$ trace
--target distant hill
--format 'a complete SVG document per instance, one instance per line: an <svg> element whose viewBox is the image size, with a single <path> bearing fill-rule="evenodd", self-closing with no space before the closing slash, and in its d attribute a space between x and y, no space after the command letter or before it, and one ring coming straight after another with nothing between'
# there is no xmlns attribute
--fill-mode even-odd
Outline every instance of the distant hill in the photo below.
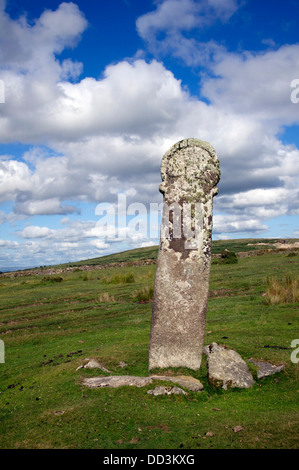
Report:
<svg viewBox="0 0 299 470"><path fill-rule="evenodd" d="M129 250L118 253L95 258L62 264L61 267L66 267L68 266L73 267L85 265L99 265L115 263L128 262L147 260L153 260L157 259L158 250L159 246L149 246L151 247L146 247ZM284 243L293 244L299 240L295 239L291 239L283 240L278 238L276 239L250 239L218 240L212 242L212 254L220 254L223 250L227 249L236 253L252 251L264 249L273 249L277 248L277 244L283 245Z"/></svg>
<svg viewBox="0 0 299 470"><path fill-rule="evenodd" d="M3 273L7 272L11 272L19 270L25 270L30 269L33 267L31 266L22 267L20 266L10 267L4 266L2 267L1 265L0 270L0 274Z"/></svg>
<svg viewBox="0 0 299 470"><path fill-rule="evenodd" d="M42 270L51 268L56 269L74 268L82 266L95 266L108 265L116 263L130 263L146 261L155 261L157 258L159 246L149 246L125 251L109 255L94 258L86 260L82 260L56 265L32 268L20 268L22 267L8 268L0 267L0 271L5 272L21 270L36 269ZM275 249L280 248L294 247L295 251L299 249L299 239L254 239L249 238L247 239L221 240L212 241L212 255L220 254L224 249L237 253L251 252L259 250Z"/></svg>

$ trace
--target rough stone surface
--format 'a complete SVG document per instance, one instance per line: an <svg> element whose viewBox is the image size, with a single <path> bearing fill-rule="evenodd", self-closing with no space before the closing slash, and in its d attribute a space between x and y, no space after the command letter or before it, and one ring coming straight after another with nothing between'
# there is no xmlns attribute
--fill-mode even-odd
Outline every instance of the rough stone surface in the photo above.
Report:
<svg viewBox="0 0 299 470"><path fill-rule="evenodd" d="M164 395L178 394L182 394L187 395L187 393L183 390L180 388L175 386L173 387L158 386L154 388L156 389L150 390L147 393L155 396Z"/></svg>
<svg viewBox="0 0 299 470"><path fill-rule="evenodd" d="M243 427L239 425L237 426L236 426L233 428L232 429L235 433L239 432L243 430Z"/></svg>
<svg viewBox="0 0 299 470"><path fill-rule="evenodd" d="M161 167L162 182L159 188L164 197L164 201L160 243L155 282L149 356L149 368L185 367L195 370L200 368L204 334L210 270L213 196L218 192L217 184L220 177L219 161L215 151L209 143L195 139L186 139L174 145L163 157Z"/></svg>
<svg viewBox="0 0 299 470"><path fill-rule="evenodd" d="M128 366L128 364L123 361L120 361L119 363L119 367L124 368Z"/></svg>
<svg viewBox="0 0 299 470"><path fill-rule="evenodd" d="M285 365L276 366L272 364L265 361L256 361L251 358L249 361L256 365L258 367L257 376L258 379L272 375L279 372L284 368L285 368Z"/></svg>
<svg viewBox="0 0 299 470"><path fill-rule="evenodd" d="M101 364L95 359L92 359L86 358L83 365L79 366L76 370L78 370L82 368L92 369L94 368L98 368L102 370L103 372L110 373L110 371L108 370Z"/></svg>
<svg viewBox="0 0 299 470"><path fill-rule="evenodd" d="M122 376L101 376L89 378L85 378L82 380L82 384L91 388L108 387L117 388L125 385L141 387L150 384L155 380L165 381L169 381L187 389L194 392L201 391L203 387L199 380L192 377L186 376L161 376L155 375L148 377L140 377L134 376L124 375Z"/></svg>
<svg viewBox="0 0 299 470"><path fill-rule="evenodd" d="M82 384L87 386L90 388L99 388L110 386L108 387L117 388L121 386L133 386L140 387L145 386L152 383L152 379L149 377L124 376L111 376L107 377L101 376L100 377L86 378L82 380Z"/></svg>
<svg viewBox="0 0 299 470"><path fill-rule="evenodd" d="M161 380L170 381L179 385L191 391L197 392L203 390L203 386L200 381L190 376L167 376L157 375L153 375L150 377L154 380Z"/></svg>
<svg viewBox="0 0 299 470"><path fill-rule="evenodd" d="M207 361L209 378L209 382L213 385L224 389L237 387L238 388L249 388L255 383L246 363L236 351L227 348L216 343L211 343L210 345L205 347L203 351L207 356Z"/></svg>

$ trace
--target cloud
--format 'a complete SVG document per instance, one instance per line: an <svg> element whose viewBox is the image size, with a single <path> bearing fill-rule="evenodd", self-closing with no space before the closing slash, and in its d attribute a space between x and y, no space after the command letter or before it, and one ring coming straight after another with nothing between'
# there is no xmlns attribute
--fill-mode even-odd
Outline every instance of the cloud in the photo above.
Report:
<svg viewBox="0 0 299 470"><path fill-rule="evenodd" d="M201 43L199 39L202 31L213 24L219 22L227 22L230 18L237 10L242 3L237 0L166 0L158 2L156 10L147 13L138 18L136 22L136 27L140 36L147 44L147 46L151 52L158 56L162 55L171 54L181 59L190 65L198 63L203 60L202 55L206 54L205 50L213 48L213 43L207 44ZM187 33L192 32L192 37Z"/></svg>
<svg viewBox="0 0 299 470"><path fill-rule="evenodd" d="M27 226L22 230L16 232L16 235L22 240L19 242L15 242L7 252L2 254L0 260L3 265L9 266L10 249L15 249L14 259L16 264L23 265L39 266L40 265L54 264L58 258L68 261L75 261L94 257L101 254L107 254L111 247L102 240L95 237L89 239L85 234L89 230L96 224L92 221L72 221L65 218L61 220L63 227L53 229L46 226L31 225Z"/></svg>
<svg viewBox="0 0 299 470"><path fill-rule="evenodd" d="M150 42L156 39L159 33L163 32L170 35L182 31L189 31L195 29L200 29L218 20L227 21L238 8L238 0L232 0L165 0L158 3L156 10L147 13L138 18L136 22L137 30L142 38Z"/></svg>
<svg viewBox="0 0 299 470"><path fill-rule="evenodd" d="M294 122L298 115L296 107L288 98L289 89L288 78L296 69L297 46L286 46L276 51L260 54L230 54L222 47L215 45L215 57L208 67L218 78L202 77L202 92L210 100L209 104L192 97L164 65L154 60L149 63L143 60L122 61L106 68L101 79L85 78L76 83L62 79L63 67L57 60L57 51L73 43L79 38L86 25L83 15L74 4L63 4L54 12L46 12L31 26L26 23L25 33L19 20L6 19L7 23L21 34L30 32L34 38L41 36L41 45L46 41L51 58L46 61L53 70L46 79L37 59L32 62L28 59L26 73L20 74L17 66L7 72L9 94L1 118L0 136L3 141L16 141L47 144L55 151L42 154L35 147L24 155L24 162L1 160L0 174L2 199L16 200L15 212L26 214L64 214L77 211L74 205L62 205L63 200L76 199L95 201L112 200L116 189L127 190L133 187L141 201L156 201L160 162L163 152L176 141L187 136L194 136L212 142L221 158L222 174L220 188L223 193L239 192L262 187L276 188L295 184L298 168L294 165L297 151L281 144L275 135L286 123ZM215 2L194 2L190 0L180 2L181 14L167 22L176 30L192 28L195 23L190 16L210 18L216 8L218 18L224 21L238 8L238 2L222 2L222 8ZM162 29L166 24L167 13L172 0L158 4L155 14L139 18L146 22L148 18ZM60 35L59 29L67 13L75 21ZM285 168L293 165L293 175ZM30 54L41 54L38 48ZM261 66L263 62L267 63L267 68ZM282 83L288 84L283 90Z"/></svg>
<svg viewBox="0 0 299 470"><path fill-rule="evenodd" d="M105 249L109 249L110 247L110 245L106 243L102 240L100 239L96 239L98 240L93 240L90 242L92 246L94 246L96 249L101 251Z"/></svg>
<svg viewBox="0 0 299 470"><path fill-rule="evenodd" d="M110 238L111 233L108 232L108 237L97 229L97 221L78 220L74 221L64 218L60 221L62 228L51 229L47 226L29 225L22 230L17 231L16 234L21 241L14 241L0 240L0 248L3 249L0 256L0 263L4 266L8 266L11 264L10 260L13 255L15 265L26 266L37 266L57 263L58 258L66 261L77 261L83 259L88 259L122 250L126 250L140 246L149 246L153 244L157 244L159 240L149 241L140 233L136 232L135 237L130 237L128 228L124 228L121 239L115 238Z"/></svg>
<svg viewBox="0 0 299 470"><path fill-rule="evenodd" d="M80 213L80 210L74 206L70 205L62 205L59 200L59 199L54 197L49 199L35 200L29 200L29 196L22 193L17 199L14 209L14 212L18 214L22 214L30 216L39 215L58 215L56 214L64 215L74 213ZM26 200L23 202L19 202L21 201L17 200L23 198Z"/></svg>
<svg viewBox="0 0 299 470"><path fill-rule="evenodd" d="M61 203L66 200L115 201L117 191L133 191L131 198L146 203L159 201L160 196L157 190L160 180L159 167L163 153L176 141L187 136L195 136L212 143L219 154L222 172L219 195L245 192L260 188L283 188L287 191L296 188L299 174L298 151L294 146L283 145L275 135L284 121L278 108L274 125L272 114L269 119L256 117L238 110L226 109L226 99L234 91L223 89L215 105L211 96L211 103L207 104L189 95L182 87L180 82L161 63L139 60L132 63L126 61L109 66L102 79L85 79L75 84L69 82L65 84L64 98L47 104L53 108L50 115L44 113L42 118L33 115L32 127L38 140L43 140L44 127L51 130L51 146L55 151L47 151L34 147L24 155L24 162L1 160L0 174L2 199L16 200L15 212L29 215L40 214L65 214L78 211L74 205ZM283 211L287 212L297 193L293 193ZM27 132L23 123L16 132ZM11 129L16 120L11 116Z"/></svg>
<svg viewBox="0 0 299 470"><path fill-rule="evenodd" d="M210 69L215 77L204 79L202 85L202 94L215 105L228 112L249 116L254 120L267 121L278 126L282 125L299 124L298 107L291 102L291 82L297 76L296 72L299 68L299 44L285 45L276 50L257 52L230 53L221 51L214 62L210 63Z"/></svg>
<svg viewBox="0 0 299 470"><path fill-rule="evenodd" d="M3 248L9 249L13 249L18 247L18 243L14 241L6 240L4 240L0 239L0 247Z"/></svg>
<svg viewBox="0 0 299 470"><path fill-rule="evenodd" d="M24 142L47 143L52 145L56 142L76 141L97 135L114 134L136 134L140 137L163 131L164 134L169 130L185 98L185 92L181 89L180 81L175 79L172 73L161 64L155 61L148 64L143 60L138 60L132 63L124 61L106 68L103 79L86 78L77 83L73 83L65 81L52 82L31 80L27 83L27 79L21 75L7 74L5 80L7 84L6 102L1 118L0 139L5 142L19 140Z"/></svg>
<svg viewBox="0 0 299 470"><path fill-rule="evenodd" d="M52 235L53 231L47 227L31 226L27 226L23 231L19 233L19 235L26 239L37 238L41 238L48 237L51 233Z"/></svg>
<svg viewBox="0 0 299 470"><path fill-rule="evenodd" d="M228 21L241 4L235 1L215 1L168 0L157 3L156 10L139 18L137 25L139 33L150 45L166 48L164 52L173 53L205 68L201 76L201 93L205 101L191 94L165 65L157 60L131 59L108 65L100 78L85 77L79 80L83 65L69 59L59 60L59 54L68 47L74 46L87 26L84 16L73 3L62 3L55 12L47 11L30 25L25 17L13 20L0 10L0 41L9 53L2 48L1 76L6 82L6 103L1 105L0 126L0 140L7 143L19 141L33 146L20 158L0 156L0 201L14 201L14 217L27 217L31 224L17 233L23 242L10 247L14 250L18 247L20 257L31 257L38 263L46 255L45 262L55 262L55 256L93 257L95 248L102 254L109 252L118 241L99 238L94 221L84 225L73 225L64 217L64 229L49 229L35 225L32 219L37 215L56 215L79 214L80 203L117 202L117 192L126 191L128 202L159 202L160 164L163 153L178 140L188 137L195 137L211 142L219 155L221 168L220 194L213 200L216 213L214 227L216 233L261 232L267 229L265 221L276 216L298 213L299 150L294 146L283 144L280 139L284 126L298 122L298 108L290 100L290 83L297 73L299 52L298 45L287 45L273 51L231 53L215 42L200 43L200 31L217 21ZM127 244L132 247L148 242L137 236ZM0 213L0 222L13 220L13 215ZM192 38L184 32L199 32Z"/></svg>
<svg viewBox="0 0 299 470"><path fill-rule="evenodd" d="M298 204L299 194L299 188L290 189L281 187L282 188L259 188L254 190L246 191L230 195L220 196L217 201L217 210L241 215L245 213L249 216L255 216L261 219L268 219L288 214L292 215L299 214Z"/></svg>
<svg viewBox="0 0 299 470"><path fill-rule="evenodd" d="M0 201L6 201L13 200L17 192L29 190L30 185L31 173L28 167L25 163L14 160L0 161Z"/></svg>
<svg viewBox="0 0 299 470"><path fill-rule="evenodd" d="M61 70L61 65L56 58L54 54L59 54L67 47L74 47L80 39L81 35L87 26L87 22L77 5L71 2L67 3L63 2L55 11L45 10L40 17L32 23L28 23L26 16L22 16L16 20L12 20L5 12L0 10L0 40L1 48L0 56L2 67L9 69L17 70L22 73L33 75L37 73L39 76L42 70L45 78L48 71L50 71L53 78L53 71L58 77Z"/></svg>
<svg viewBox="0 0 299 470"><path fill-rule="evenodd" d="M267 225L261 223L257 218L251 219L247 219L244 215L240 217L231 215L227 216L219 215L215 215L213 225L213 234L230 233L250 232L257 233L264 231L268 229Z"/></svg>
<svg viewBox="0 0 299 470"><path fill-rule="evenodd" d="M204 21L204 17L200 18L201 22L198 24L196 20L200 13L201 9L200 4L195 2L192 0L168 0L159 3L156 10L145 14L138 18L136 22L137 30L142 38L148 41L152 41L159 32L167 30L173 31L188 30L192 29L197 26L197 27Z"/></svg>
<svg viewBox="0 0 299 470"><path fill-rule="evenodd" d="M6 218L6 216L4 212L0 210L0 225L1 225L5 222Z"/></svg>

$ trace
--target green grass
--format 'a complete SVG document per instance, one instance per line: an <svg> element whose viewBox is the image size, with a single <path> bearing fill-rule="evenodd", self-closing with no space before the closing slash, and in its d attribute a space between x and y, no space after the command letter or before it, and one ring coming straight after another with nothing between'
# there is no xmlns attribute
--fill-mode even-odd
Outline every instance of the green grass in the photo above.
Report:
<svg viewBox="0 0 299 470"><path fill-rule="evenodd" d="M76 271L57 274L63 281L43 280L43 275L0 277L0 338L5 342L5 364L0 364L0 448L176 449L227 448L298 448L298 365L290 361L292 339L298 338L298 305L294 303L267 304L266 299L269 278L274 277L282 283L287 274L298 280L299 266L298 257L289 257L285 253L238 259L238 264L212 265L208 306L205 344L215 341L238 351L244 359L264 359L276 364L286 363L285 369L277 375L257 381L255 365L248 363L257 383L249 390L230 390L214 389L208 384L205 359L200 371L179 370L200 379L205 389L199 393L154 397L146 393L153 385L143 388L123 387L116 389L87 389L81 385L81 378L104 374L98 370L76 369L86 357L96 358L113 374L148 375L148 352L151 316L151 298L155 269L155 265L97 268L87 273ZM149 258L150 252L154 257L154 249L145 249L118 255L118 262ZM232 244L221 241L221 250L240 251ZM231 428L238 425L244 427L241 432L235 434ZM129 365L124 370L119 366L121 360ZM213 432L213 437L204 436L209 431Z"/></svg>
<svg viewBox="0 0 299 470"><path fill-rule="evenodd" d="M122 274L118 273L113 275L109 277L106 276L101 279L101 282L105 284L121 284L134 283L135 281L135 277L133 272L128 272L130 273Z"/></svg>

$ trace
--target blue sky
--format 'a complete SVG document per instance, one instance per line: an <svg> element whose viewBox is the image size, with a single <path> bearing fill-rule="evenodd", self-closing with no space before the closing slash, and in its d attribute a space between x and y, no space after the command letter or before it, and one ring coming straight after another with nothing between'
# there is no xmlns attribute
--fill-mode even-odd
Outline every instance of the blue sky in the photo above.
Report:
<svg viewBox="0 0 299 470"><path fill-rule="evenodd" d="M299 79L298 1L244 0L127 0L62 2L54 0L39 2L28 0L0 0L0 121L0 268L45 265L95 257L123 250L157 243L158 239L148 235L158 232L150 223L150 204L162 203L159 191L161 157L168 148L182 138L193 137L209 141L218 153L222 172L218 196L214 198L214 219L213 238L299 238L299 102L291 102L291 93L299 99L299 88L291 87L292 80ZM103 203L117 205L119 194L125 195L127 207L134 209L133 204L143 204L148 210L142 217L148 231L105 237L97 206ZM156 214L152 211L152 224L156 225Z"/></svg>

